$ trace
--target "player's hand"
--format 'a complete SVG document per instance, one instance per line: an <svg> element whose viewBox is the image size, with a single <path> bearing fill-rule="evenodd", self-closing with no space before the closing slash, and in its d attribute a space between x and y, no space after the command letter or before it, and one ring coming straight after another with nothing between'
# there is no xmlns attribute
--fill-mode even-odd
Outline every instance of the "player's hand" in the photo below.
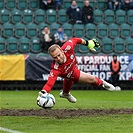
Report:
<svg viewBox="0 0 133 133"><path fill-rule="evenodd" d="M94 48L98 47L96 48L100 48L100 44L97 39L91 39L93 40L89 40L88 43L88 48L91 50L96 51L96 49Z"/></svg>
<svg viewBox="0 0 133 133"><path fill-rule="evenodd" d="M38 96L37 99L37 105L41 107L42 107L40 103L40 100L41 96Z"/></svg>
<svg viewBox="0 0 133 133"><path fill-rule="evenodd" d="M48 93L44 90L43 90L38 93L40 97L45 97L47 94Z"/></svg>
<svg viewBox="0 0 133 133"><path fill-rule="evenodd" d="M42 107L41 103L40 102L41 97L45 97L47 94L48 93L44 90L41 91L37 94L39 94L37 98L37 105L41 107Z"/></svg>

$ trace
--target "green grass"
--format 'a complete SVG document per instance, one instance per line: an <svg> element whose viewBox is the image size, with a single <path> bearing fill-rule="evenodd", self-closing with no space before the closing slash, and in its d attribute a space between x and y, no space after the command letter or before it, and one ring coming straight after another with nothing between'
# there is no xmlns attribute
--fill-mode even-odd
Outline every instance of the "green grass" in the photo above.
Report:
<svg viewBox="0 0 133 133"><path fill-rule="evenodd" d="M65 108L69 109L70 108L74 109L79 108L83 108L83 109L87 108L92 109L101 109L120 108L132 108L132 91L121 91L117 92L99 91L71 91L71 92L77 99L77 103L70 103L65 99L61 99L59 96L59 91L52 91L51 93L55 96L56 100L56 104L53 109L57 109L58 108L60 109ZM40 108L36 105L36 100L38 93L38 91L1 91L1 108L10 109L36 109Z"/></svg>
<svg viewBox="0 0 133 133"><path fill-rule="evenodd" d="M28 116L1 116L0 119L0 126L14 130L16 130L27 133L82 133L131 133L133 132L133 128L132 115L130 114L123 114L125 115L119 114L114 114L116 115L86 116L81 117L63 118L61 119L49 117ZM59 91L52 91L51 93L55 96L56 100L56 104L53 109L79 109L77 108L86 109L107 109L132 108L132 104L133 96L132 98L133 91L107 92L109 91L71 91L71 93L78 99L77 103L70 103L65 99L63 99L59 98ZM36 100L38 92L39 91L0 91L0 104L2 109L39 109L39 108L36 104ZM0 131L0 133L5 133L1 131Z"/></svg>
<svg viewBox="0 0 133 133"><path fill-rule="evenodd" d="M42 117L9 117L5 116L1 118L3 127L7 127L14 130L17 130L28 133L70 133L117 133L132 133L132 123L131 116L129 115L109 115L107 116L98 116L92 117L94 116L88 117L71 118L63 119L50 118Z"/></svg>

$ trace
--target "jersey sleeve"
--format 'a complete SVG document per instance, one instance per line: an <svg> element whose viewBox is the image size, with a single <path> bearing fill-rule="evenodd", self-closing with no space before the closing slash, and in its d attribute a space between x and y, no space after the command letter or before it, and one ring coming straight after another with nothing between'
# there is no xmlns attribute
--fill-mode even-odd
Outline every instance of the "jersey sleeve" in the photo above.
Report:
<svg viewBox="0 0 133 133"><path fill-rule="evenodd" d="M80 38L75 38L77 37L69 39L66 43L65 42L61 48L65 51L68 50L72 49L70 50L74 50L74 47L78 44L82 44L82 39Z"/></svg>
<svg viewBox="0 0 133 133"><path fill-rule="evenodd" d="M48 93L49 93L54 85L57 78L59 74L59 71L57 71L53 69L50 71L50 72L47 83L45 84L42 90L44 90Z"/></svg>
<svg viewBox="0 0 133 133"><path fill-rule="evenodd" d="M82 39L80 38L75 38L77 37L71 39L73 43L74 48L77 44L82 44Z"/></svg>

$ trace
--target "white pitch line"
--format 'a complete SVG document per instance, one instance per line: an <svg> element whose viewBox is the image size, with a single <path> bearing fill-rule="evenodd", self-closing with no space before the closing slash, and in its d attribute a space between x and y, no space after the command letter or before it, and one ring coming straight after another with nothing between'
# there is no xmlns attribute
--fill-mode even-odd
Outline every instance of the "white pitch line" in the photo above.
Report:
<svg viewBox="0 0 133 133"><path fill-rule="evenodd" d="M19 131L9 129L7 128L0 127L0 131L5 131L11 133L24 133Z"/></svg>

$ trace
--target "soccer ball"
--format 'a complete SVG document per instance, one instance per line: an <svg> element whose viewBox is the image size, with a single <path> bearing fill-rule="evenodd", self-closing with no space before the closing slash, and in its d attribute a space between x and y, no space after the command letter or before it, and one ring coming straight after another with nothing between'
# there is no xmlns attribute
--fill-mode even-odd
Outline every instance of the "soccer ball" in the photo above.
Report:
<svg viewBox="0 0 133 133"><path fill-rule="evenodd" d="M119 86L117 86L115 87L116 91L121 91L121 87Z"/></svg>
<svg viewBox="0 0 133 133"><path fill-rule="evenodd" d="M37 105L39 105L41 107L46 109L47 108L52 108L55 104L55 98L52 94L48 93L47 94L40 96L38 96L37 101Z"/></svg>

